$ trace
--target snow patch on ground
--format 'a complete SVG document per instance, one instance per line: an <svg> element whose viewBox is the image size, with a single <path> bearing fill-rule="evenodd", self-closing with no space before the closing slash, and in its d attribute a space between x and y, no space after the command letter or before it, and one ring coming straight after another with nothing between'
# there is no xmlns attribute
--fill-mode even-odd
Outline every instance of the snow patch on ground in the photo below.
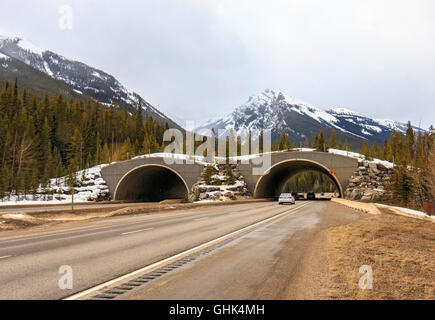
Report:
<svg viewBox="0 0 435 320"><path fill-rule="evenodd" d="M27 50L34 53L42 56L43 52L45 52L46 51L34 45L30 42L26 40L22 39L20 39L18 43L18 46L25 50Z"/></svg>
<svg viewBox="0 0 435 320"><path fill-rule="evenodd" d="M327 152L334 154L341 155L357 159L361 161L366 160L366 159L364 155L354 152L336 149L331 148L327 150L329 151ZM394 163L387 161L375 158L372 160L367 160L370 163L382 164L383 165L387 168L392 168L394 167Z"/></svg>
<svg viewBox="0 0 435 320"><path fill-rule="evenodd" d="M31 195L27 195L26 197L13 195L0 201L0 205L31 204L53 204L70 203L72 197L69 193L70 189L66 182L67 177L51 178L50 183L48 188L39 187L35 196ZM83 170L79 171L75 174L80 185L75 188L74 202L82 202L95 201L109 195L109 189L101 174L101 169L111 164L102 164ZM187 160L191 160L199 164L205 165L210 164L225 163L226 157L214 157L211 162L206 157L200 156L190 156L185 154L163 153L163 152L137 156L131 159L151 158L155 157ZM357 159L360 161L365 161L365 156L359 153L330 148L328 152L334 154L345 156ZM275 151L262 154L255 154L232 157L230 157L230 162L245 161L258 157L270 155L273 153L288 152L285 150L281 151ZM241 187L245 185L244 181L236 181L236 185L220 185L221 192L226 192L228 188ZM381 164L388 168L393 168L394 164L390 162L378 159L374 159L367 162ZM291 150L306 152L313 152L317 150L311 148L296 148ZM224 176L218 174L217 179L224 180ZM203 186L207 188L213 186Z"/></svg>
<svg viewBox="0 0 435 320"><path fill-rule="evenodd" d="M5 60L10 60L12 59L8 56L0 52L0 59Z"/></svg>
<svg viewBox="0 0 435 320"><path fill-rule="evenodd" d="M71 203L72 199L72 195L70 194L70 188L67 184L67 176L63 177L50 179L49 186L47 188L40 186L39 187L35 196L31 195L23 196L11 195L10 198L3 198L4 201L0 201L0 205L46 204L54 204ZM78 186L74 188L74 202L82 202L95 201L103 197L107 197L109 193L109 189L105 181L101 176L101 168L108 165L107 163L76 172L76 177L78 181Z"/></svg>
<svg viewBox="0 0 435 320"><path fill-rule="evenodd" d="M400 214L401 213L408 216L413 216L415 217L429 219L435 222L435 216L430 216L424 212L412 209L394 206L381 204L376 204L376 206L387 208L392 210L395 212Z"/></svg>

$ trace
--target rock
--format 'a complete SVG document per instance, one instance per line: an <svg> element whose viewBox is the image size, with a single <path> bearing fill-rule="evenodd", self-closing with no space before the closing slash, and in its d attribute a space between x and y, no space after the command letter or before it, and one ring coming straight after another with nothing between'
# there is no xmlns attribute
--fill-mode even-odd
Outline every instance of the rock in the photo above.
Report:
<svg viewBox="0 0 435 320"><path fill-rule="evenodd" d="M361 198L362 201L370 201L374 199L376 193L372 190L366 190Z"/></svg>
<svg viewBox="0 0 435 320"><path fill-rule="evenodd" d="M356 177L352 177L350 181L352 183L357 183L361 182L361 181L363 178L363 176L358 176Z"/></svg>
<svg viewBox="0 0 435 320"><path fill-rule="evenodd" d="M362 195L362 192L360 190L356 189L354 189L351 194L350 196L350 200L357 200L361 199Z"/></svg>
<svg viewBox="0 0 435 320"><path fill-rule="evenodd" d="M106 192L100 192L100 193L96 199L97 202L105 201L109 201L111 200L111 196L109 192L108 191Z"/></svg>
<svg viewBox="0 0 435 320"><path fill-rule="evenodd" d="M218 200L221 198L215 194L216 195L212 195L208 198L211 200Z"/></svg>
<svg viewBox="0 0 435 320"><path fill-rule="evenodd" d="M207 192L207 188L203 186L198 186L196 190L198 190L199 193L202 193Z"/></svg>
<svg viewBox="0 0 435 320"><path fill-rule="evenodd" d="M206 192L213 192L222 190L220 188L220 187L207 187L206 190Z"/></svg>
<svg viewBox="0 0 435 320"><path fill-rule="evenodd" d="M237 191L241 191L243 190L243 186L236 186L238 187L233 187L227 188L228 191L232 191L236 192Z"/></svg>
<svg viewBox="0 0 435 320"><path fill-rule="evenodd" d="M189 202L194 202L199 200L199 194L198 196L194 194L196 193L191 192L188 197Z"/></svg>
<svg viewBox="0 0 435 320"><path fill-rule="evenodd" d="M206 193L200 193L199 198L199 200L204 200L208 198L210 196Z"/></svg>
<svg viewBox="0 0 435 320"><path fill-rule="evenodd" d="M368 166L370 169L376 169L377 171L377 164L375 163L369 163Z"/></svg>
<svg viewBox="0 0 435 320"><path fill-rule="evenodd" d="M378 163L377 165L377 169L381 171L388 171L387 167L386 167L382 164Z"/></svg>

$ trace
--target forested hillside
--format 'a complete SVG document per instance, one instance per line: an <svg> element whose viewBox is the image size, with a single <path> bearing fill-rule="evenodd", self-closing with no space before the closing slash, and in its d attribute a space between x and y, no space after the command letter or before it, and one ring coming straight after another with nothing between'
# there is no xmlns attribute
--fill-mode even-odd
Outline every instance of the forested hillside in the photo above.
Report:
<svg viewBox="0 0 435 320"><path fill-rule="evenodd" d="M25 89L20 88L17 81L10 83L6 81L0 85L0 198L12 194L27 194L37 189L39 185L45 186L51 178L60 176L99 164L128 159L140 154L159 152L164 150L163 135L168 127L168 123L162 125L148 116L144 119L141 106L132 114L113 105L108 107L89 99L65 98L59 94L30 93ZM381 146L375 142L370 145L365 140L360 149L354 150L369 158L376 158L395 162L395 179L388 187L390 197L387 201L419 209L426 207L435 212L435 130L432 125L427 131L415 133L410 123L405 133L392 130L390 137ZM307 192L310 184L317 191L329 191L334 187L328 179L319 178L318 174L307 172L293 178L287 189L303 189ZM346 141L339 141L333 129L328 137L321 131L313 141L307 140L304 145L322 151L334 148L352 151ZM299 146L292 143L286 134L282 133L279 140L273 143L273 150L284 150ZM241 150L240 139L237 140L239 155ZM229 138L236 139L233 133ZM202 143L197 141L196 146Z"/></svg>
<svg viewBox="0 0 435 320"><path fill-rule="evenodd" d="M369 160L373 158L390 161L395 164L394 173L394 181L386 186L388 192L382 200L390 203L425 211L435 215L435 129L433 125L427 131L415 133L410 122L405 133L392 130L389 139L385 139L381 146L375 142L371 144L364 140L362 147L354 151L362 154ZM332 186L330 179L320 178L319 173L303 172L291 178L286 188L287 191L306 191L312 186L312 191L330 191ZM330 148L334 148L351 151L346 141L337 140L334 130L328 138L321 132L316 136L313 142L307 140L304 146L321 151L326 151ZM294 147L286 134L282 133L279 140L273 144L273 150L284 150Z"/></svg>
<svg viewBox="0 0 435 320"><path fill-rule="evenodd" d="M79 99L64 99L62 95L30 94L15 81L14 85L6 81L0 86L0 197L8 191L16 190L25 193L35 189L41 182L44 186L50 178L64 175L69 171L74 171L89 167L97 164L126 159L138 154L161 151L162 147L163 134L169 125L160 125L149 116L143 121L142 108L138 108L136 114L130 114L125 110L120 110L114 106L106 107L91 100L84 101Z"/></svg>

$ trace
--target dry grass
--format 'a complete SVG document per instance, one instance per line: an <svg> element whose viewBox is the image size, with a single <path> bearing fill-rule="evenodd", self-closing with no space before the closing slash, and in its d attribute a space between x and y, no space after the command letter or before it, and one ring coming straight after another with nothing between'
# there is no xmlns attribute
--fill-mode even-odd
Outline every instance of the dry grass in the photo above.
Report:
<svg viewBox="0 0 435 320"><path fill-rule="evenodd" d="M331 228L328 233L328 258L329 266L328 285L329 289L328 298L333 299L435 299L435 224L430 222L388 214L383 214L378 216L370 216L357 222L342 226ZM368 265L372 267L373 273L373 290L361 290L358 285L359 280L362 275L358 272L361 265Z"/></svg>

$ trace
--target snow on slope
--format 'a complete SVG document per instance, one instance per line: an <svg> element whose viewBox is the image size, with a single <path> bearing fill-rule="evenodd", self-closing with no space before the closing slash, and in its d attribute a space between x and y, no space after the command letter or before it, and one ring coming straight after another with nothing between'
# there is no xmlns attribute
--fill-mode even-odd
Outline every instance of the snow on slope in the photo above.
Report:
<svg viewBox="0 0 435 320"><path fill-rule="evenodd" d="M87 169L76 172L76 176L79 186L75 188L74 202L82 202L95 201L98 199L108 199L109 190L107 184L101 176L101 169L111 164L102 164ZM22 196L18 197L14 195L9 198L0 199L0 205L11 205L51 203L71 203L71 197L67 183L67 177L51 178L48 188L40 186L35 197L28 195L25 200ZM214 157L212 161L208 162L206 158L201 156L190 157L185 154L161 153L154 153L137 156L131 159L149 158L151 157L189 160L193 160L197 163L205 166L209 164L225 163L226 158L222 157ZM363 161L365 160L365 156L361 154L353 152L330 148L328 152L334 154L350 157ZM229 158L234 161L243 160L249 160L259 156L259 154L248 155L233 157ZM390 162L378 159L373 159L368 162L381 164L388 168L393 168L394 164ZM307 148L297 148L292 151L315 152L315 149ZM274 153L281 153L287 151L275 151L262 154L263 156ZM52 193L48 197L47 193Z"/></svg>
<svg viewBox="0 0 435 320"><path fill-rule="evenodd" d="M9 60L12 59L8 56L1 53L0 54L0 60Z"/></svg>
<svg viewBox="0 0 435 320"><path fill-rule="evenodd" d="M223 130L220 135L227 135L230 129L234 129L239 136L245 128L249 130L270 130L277 135L284 131L290 136L291 140L302 141L313 134L311 129L316 127L317 132L323 129L333 129L346 135L351 135L354 139L380 141L388 137L392 129L404 131L408 128L406 124L390 120L375 120L345 108L338 108L323 110L303 101L288 96L278 91L268 89L258 95L252 96L244 103L225 116L208 120L199 126L199 130L208 129ZM414 127L415 130L420 130Z"/></svg>
<svg viewBox="0 0 435 320"><path fill-rule="evenodd" d="M0 201L0 205L43 204L52 204L71 203L72 196L70 194L70 188L67 184L67 177L51 178L48 187L39 186L35 196L31 195L27 195L25 199L22 195L18 197L16 195L12 195L9 199L6 197ZM76 172L76 177L79 186L75 187L74 202L83 202L94 201L106 197L109 193L108 187L101 175L101 168L108 165L107 163Z"/></svg>
<svg viewBox="0 0 435 320"><path fill-rule="evenodd" d="M74 90L101 102L106 105L114 104L130 112L134 112L140 102L146 114L151 116L161 123L168 122L171 127L178 127L175 122L155 108L139 95L126 89L116 78L109 74L80 62L68 59L49 50L42 49L19 37L8 37L0 36L0 52L23 62L55 79L64 83Z"/></svg>

